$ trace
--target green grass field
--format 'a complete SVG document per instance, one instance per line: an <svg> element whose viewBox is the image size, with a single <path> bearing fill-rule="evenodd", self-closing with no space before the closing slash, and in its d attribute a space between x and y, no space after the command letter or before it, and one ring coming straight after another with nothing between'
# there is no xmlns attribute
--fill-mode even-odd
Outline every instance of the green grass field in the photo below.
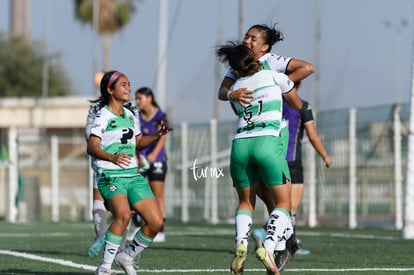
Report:
<svg viewBox="0 0 414 275"><path fill-rule="evenodd" d="M381 229L360 229L352 230L336 228L298 228L298 236L312 253L306 256L297 256L288 265L284 273L289 274L365 274L414 274L414 262L413 258L414 240L402 240L400 231ZM0 274L93 274L102 256L86 257L86 251L94 236L92 223L42 223L10 224L0 221ZM184 224L168 223L166 227L167 243L155 243L143 253L139 262L139 274L230 274L229 270L234 242L234 229L231 225ZM245 267L245 274L265 274L264 268L254 255L254 242L250 241L249 254ZM122 274L121 270L114 264L113 269Z"/></svg>

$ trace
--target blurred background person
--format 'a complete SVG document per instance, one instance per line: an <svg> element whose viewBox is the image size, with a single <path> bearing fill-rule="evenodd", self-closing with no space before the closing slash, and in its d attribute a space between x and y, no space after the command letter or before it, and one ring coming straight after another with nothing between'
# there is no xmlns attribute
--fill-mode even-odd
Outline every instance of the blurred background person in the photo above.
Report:
<svg viewBox="0 0 414 275"><path fill-rule="evenodd" d="M161 136L157 142L152 144L146 148L137 152L139 157L144 160L148 160L149 164L149 168L141 174L147 177L151 188L159 204L164 220L164 225L154 240L154 242L162 242L166 241L164 229L166 217L165 186L165 180L167 172L167 159L165 145L167 136ZM152 135L156 132L159 124L163 121L164 124L168 125L167 114L162 110L161 110L155 99L153 91L147 87L140 87L135 93L136 104L139 110L139 118L141 126L141 131L143 136Z"/></svg>

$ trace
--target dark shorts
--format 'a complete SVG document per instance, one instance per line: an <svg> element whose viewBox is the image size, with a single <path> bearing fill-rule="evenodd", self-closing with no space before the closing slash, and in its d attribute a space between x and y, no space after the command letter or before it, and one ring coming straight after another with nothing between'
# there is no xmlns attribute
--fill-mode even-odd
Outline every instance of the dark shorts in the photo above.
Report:
<svg viewBox="0 0 414 275"><path fill-rule="evenodd" d="M304 182L304 178L302 161L298 160L296 161L288 161L288 165L291 177L291 183L294 184L303 184Z"/></svg>
<svg viewBox="0 0 414 275"><path fill-rule="evenodd" d="M151 163L150 168L142 175L147 177L149 181L165 181L166 176L167 172L167 165L166 161L162 161L164 162L157 162Z"/></svg>

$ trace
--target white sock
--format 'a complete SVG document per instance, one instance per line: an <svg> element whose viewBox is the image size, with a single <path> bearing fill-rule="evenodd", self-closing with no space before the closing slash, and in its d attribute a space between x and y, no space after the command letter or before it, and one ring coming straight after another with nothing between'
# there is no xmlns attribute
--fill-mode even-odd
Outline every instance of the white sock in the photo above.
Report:
<svg viewBox="0 0 414 275"><path fill-rule="evenodd" d="M101 263L100 266L109 270L111 270L112 264L114 260L119 247L119 245L114 244L108 241L106 241L105 245L103 258Z"/></svg>
<svg viewBox="0 0 414 275"><path fill-rule="evenodd" d="M244 210L238 210L237 209L235 218L236 234L236 246L242 243L243 242L246 246L247 247L252 224L252 214L250 211Z"/></svg>
<svg viewBox="0 0 414 275"><path fill-rule="evenodd" d="M267 227L267 233L266 238L264 243L264 247L270 251L275 251L275 247L279 251L284 250L286 246L286 241L288 237L290 237L293 232L293 229L291 223L290 217L288 212L280 208L275 208L270 215L268 220Z"/></svg>
<svg viewBox="0 0 414 275"><path fill-rule="evenodd" d="M153 241L153 238L147 236L142 233L142 230L139 230L135 235L132 241L126 249L125 252L129 255L134 258L138 256L141 253L149 246L150 246Z"/></svg>

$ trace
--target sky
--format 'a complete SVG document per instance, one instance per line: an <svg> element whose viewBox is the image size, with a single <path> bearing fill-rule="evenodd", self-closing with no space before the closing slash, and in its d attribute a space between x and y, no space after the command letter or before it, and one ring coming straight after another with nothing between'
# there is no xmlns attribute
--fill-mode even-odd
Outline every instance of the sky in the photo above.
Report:
<svg viewBox="0 0 414 275"><path fill-rule="evenodd" d="M272 52L308 61L316 66L318 73L308 76L298 93L321 111L355 107L375 106L399 102L408 103L410 99L413 56L414 1L406 0L320 0L320 8L318 13L317 0L244 0L244 20L241 27L245 33L250 25L277 23L285 39L273 46ZM216 68L215 46L229 40L241 39L240 32L239 0L168 0L168 38L165 103L170 119L174 123L196 123L209 121L215 112L220 120L233 120L234 116L227 102L217 101L217 89L226 69L226 65L220 64L218 74ZM102 68L102 39L95 40L92 27L81 23L74 17L74 0L31 0L31 39L35 41L47 41L49 55L60 55L53 61L62 64L72 83L72 95L92 99L97 98L97 91L93 83L94 74ZM133 91L143 86L152 87L157 98L156 83L159 0L136 0L137 11L127 26L111 37L111 69L118 70L126 74L131 82ZM0 32L9 33L9 0L0 0ZM320 14L320 40L317 39L317 14Z"/></svg>

